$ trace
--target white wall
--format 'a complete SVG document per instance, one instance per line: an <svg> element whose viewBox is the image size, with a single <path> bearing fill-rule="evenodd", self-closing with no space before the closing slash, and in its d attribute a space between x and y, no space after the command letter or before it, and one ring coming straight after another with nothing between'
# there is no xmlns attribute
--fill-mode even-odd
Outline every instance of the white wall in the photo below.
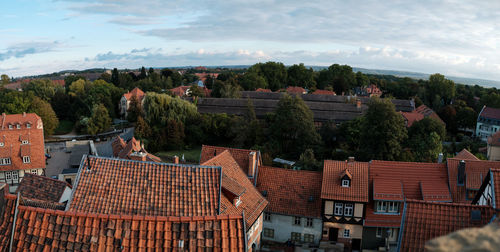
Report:
<svg viewBox="0 0 500 252"><path fill-rule="evenodd" d="M59 201L59 203L64 203L62 202L68 201L71 195L72 190L67 186L66 186L64 191Z"/></svg>
<svg viewBox="0 0 500 252"><path fill-rule="evenodd" d="M282 215L276 214L271 214L271 221L264 221L264 228L274 229L274 238L270 238L265 236L263 231L262 239L272 241L281 242L285 242L291 238L291 232L302 233L302 242L304 239L304 234L314 234L314 242L319 244L322 234L322 220L318 218L313 218L313 227L306 227L306 217L301 217L301 225L294 225L295 216Z"/></svg>

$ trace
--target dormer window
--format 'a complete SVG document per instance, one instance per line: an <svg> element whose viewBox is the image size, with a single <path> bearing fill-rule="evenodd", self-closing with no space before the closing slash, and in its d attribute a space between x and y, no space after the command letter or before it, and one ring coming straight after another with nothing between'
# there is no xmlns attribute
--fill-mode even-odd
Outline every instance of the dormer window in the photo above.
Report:
<svg viewBox="0 0 500 252"><path fill-rule="evenodd" d="M22 140L22 144L24 145L25 144L29 144L29 141L27 140Z"/></svg>
<svg viewBox="0 0 500 252"><path fill-rule="evenodd" d="M4 147L4 143L2 142L0 142L0 147Z"/></svg>
<svg viewBox="0 0 500 252"><path fill-rule="evenodd" d="M16 124L16 128L19 129L21 129L21 125L20 124Z"/></svg>
<svg viewBox="0 0 500 252"><path fill-rule="evenodd" d="M348 179L342 179L342 187L350 187L350 180Z"/></svg>
<svg viewBox="0 0 500 252"><path fill-rule="evenodd" d="M13 129L13 125L11 124L9 124L8 128L11 129Z"/></svg>
<svg viewBox="0 0 500 252"><path fill-rule="evenodd" d="M238 207L241 203L240 197L236 197L234 200L234 203L235 207Z"/></svg>
<svg viewBox="0 0 500 252"><path fill-rule="evenodd" d="M29 123L27 123L26 126L28 129L31 128L31 124Z"/></svg>
<svg viewBox="0 0 500 252"><path fill-rule="evenodd" d="M23 163L28 164L26 163L30 163L30 157L28 156L23 156L22 159L23 159Z"/></svg>

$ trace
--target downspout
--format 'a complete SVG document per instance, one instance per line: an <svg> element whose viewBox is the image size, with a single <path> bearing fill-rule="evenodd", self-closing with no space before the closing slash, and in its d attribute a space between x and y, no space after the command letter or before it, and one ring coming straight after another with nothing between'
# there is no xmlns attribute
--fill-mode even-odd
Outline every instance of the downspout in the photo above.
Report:
<svg viewBox="0 0 500 252"><path fill-rule="evenodd" d="M16 200L16 204L15 209L14 218L12 227L11 236L9 248L9 252L12 252L13 241L14 237L14 233L16 225L17 217L18 213L18 209L20 197L20 193L18 192Z"/></svg>
<svg viewBox="0 0 500 252"><path fill-rule="evenodd" d="M404 208L402 217L401 224L398 236L397 251L400 251L401 247L402 238L404 231L403 232L404 226L405 218L407 207L407 203L405 200L404 204Z"/></svg>
<svg viewBox="0 0 500 252"><path fill-rule="evenodd" d="M243 209L242 214L243 219L242 219L244 231L244 236L245 240L244 245L244 250L245 252L248 251L248 240L246 226L245 216L245 212Z"/></svg>

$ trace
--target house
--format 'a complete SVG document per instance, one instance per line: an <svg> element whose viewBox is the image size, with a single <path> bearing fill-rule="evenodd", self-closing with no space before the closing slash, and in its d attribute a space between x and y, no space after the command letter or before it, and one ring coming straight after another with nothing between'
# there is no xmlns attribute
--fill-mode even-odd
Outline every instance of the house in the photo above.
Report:
<svg viewBox="0 0 500 252"><path fill-rule="evenodd" d="M140 161L161 162L160 158L154 155L149 153L144 149L144 145L138 140L136 140L134 136L132 139L127 142L118 135L112 143L113 156L117 158L135 160Z"/></svg>
<svg viewBox="0 0 500 252"><path fill-rule="evenodd" d="M488 107L484 106L478 116L475 135L481 139L481 140L486 142L488 137L499 131L500 127L500 109Z"/></svg>
<svg viewBox="0 0 500 252"><path fill-rule="evenodd" d="M170 92L175 95L181 97L185 97L190 95L191 93L190 88L192 87L190 86L181 86L177 87L170 89ZM211 90L206 88L207 87L201 86L203 87L200 87L204 93L205 97L209 97L211 93Z"/></svg>
<svg viewBox="0 0 500 252"><path fill-rule="evenodd" d="M16 192L17 193L24 198L43 201L47 202L64 203L68 201L70 197L72 190L71 185L66 182L34 174L26 173L23 179L19 185Z"/></svg>
<svg viewBox="0 0 500 252"><path fill-rule="evenodd" d="M253 184L256 185L258 173L259 173L259 167L262 166L262 160L260 151L256 150L251 150L222 147L216 146L202 145L200 160L200 164L204 163L223 152L226 150L229 152L236 161L242 170L248 177Z"/></svg>
<svg viewBox="0 0 500 252"><path fill-rule="evenodd" d="M432 202L413 200L406 200L403 214L403 218L401 224L398 245L397 251L425 251L425 243L430 240L450 233L458 230L475 227L480 227L489 224L496 212L489 206L478 206L467 204L452 203Z"/></svg>
<svg viewBox="0 0 500 252"><path fill-rule="evenodd" d="M500 211L500 197L497 197L497 195L500 195L500 168L494 168L489 170L484 179L476 195L472 201L472 204L477 205L490 206L494 208L497 212Z"/></svg>
<svg viewBox="0 0 500 252"><path fill-rule="evenodd" d="M373 84L368 85L370 86L362 87L356 87L354 88L354 92L357 96L368 97L379 97L381 96L383 92L375 85Z"/></svg>
<svg viewBox="0 0 500 252"><path fill-rule="evenodd" d="M464 149L458 153L457 154L454 158L454 159L467 160L474 160L479 161L480 159L476 157L476 156L466 149Z"/></svg>
<svg viewBox="0 0 500 252"><path fill-rule="evenodd" d="M321 197L323 204L323 210L322 217L324 222L322 240L338 243L343 243L347 251L357 250L361 250L361 246L363 237L363 227L365 207L369 201L368 192L368 176L369 164L365 162L356 162L353 157L345 161L339 161L325 160L324 165L322 182Z"/></svg>
<svg viewBox="0 0 500 252"><path fill-rule="evenodd" d="M335 95L337 94L333 91L325 90L318 89L316 90L311 94L318 95Z"/></svg>
<svg viewBox="0 0 500 252"><path fill-rule="evenodd" d="M303 89L305 88L294 86L289 86L286 88L286 92L290 94L307 94L307 90Z"/></svg>
<svg viewBox="0 0 500 252"><path fill-rule="evenodd" d="M488 160L493 161L500 161L500 132L497 132L492 135L488 137L487 144L487 156Z"/></svg>
<svg viewBox="0 0 500 252"><path fill-rule="evenodd" d="M405 200L413 199L434 202L451 202L452 200L448 186L448 177L446 164L438 163L401 162L372 160L370 163L369 180L369 190L370 200L366 207L365 220L363 227L363 249L375 249L384 248L387 250L394 250L397 246Z"/></svg>
<svg viewBox="0 0 500 252"><path fill-rule="evenodd" d="M269 93L272 92L270 89L257 88L255 91L256 92L265 92Z"/></svg>
<svg viewBox="0 0 500 252"><path fill-rule="evenodd" d="M145 94L142 90L136 87L133 90L127 93L123 94L123 95L120 100L119 107L120 115L121 115L126 118L128 113L128 109L130 108L130 103L132 99L132 97L135 97L139 103L140 102L142 105L144 100Z"/></svg>
<svg viewBox="0 0 500 252"><path fill-rule="evenodd" d="M437 113L436 113L425 105L421 105L414 110L415 111L407 112L400 112L405 120L405 124L407 127L411 127L413 123L421 120L428 117L432 118L441 123L445 125L444 121L439 117Z"/></svg>
<svg viewBox="0 0 500 252"><path fill-rule="evenodd" d="M101 214L92 214L83 212L63 211L25 205L23 200L11 194L5 194L0 188L0 243L0 251L64 251L204 251L246 251L243 217L239 215L196 216L178 217L135 215Z"/></svg>
<svg viewBox="0 0 500 252"><path fill-rule="evenodd" d="M15 192L19 184L26 173L30 173L44 176L46 164L43 129L43 123L41 118L37 115L33 113L29 113L6 115L4 112L0 118L0 182L7 183L11 192Z"/></svg>
<svg viewBox="0 0 500 252"><path fill-rule="evenodd" d="M297 244L309 244L318 245L322 235L321 200L320 196L321 192L321 184L322 176L321 172L300 170L294 170L272 167L262 166L259 170L259 175L257 183L257 187L263 196L268 200L269 204L264 213L263 240L282 243L291 241Z"/></svg>

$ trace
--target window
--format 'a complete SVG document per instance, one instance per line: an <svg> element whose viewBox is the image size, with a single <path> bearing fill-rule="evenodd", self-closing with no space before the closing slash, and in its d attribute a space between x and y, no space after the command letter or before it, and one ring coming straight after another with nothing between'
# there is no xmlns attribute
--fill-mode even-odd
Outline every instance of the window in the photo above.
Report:
<svg viewBox="0 0 500 252"><path fill-rule="evenodd" d="M9 125L9 129L13 129L13 127L10 123Z"/></svg>
<svg viewBox="0 0 500 252"><path fill-rule="evenodd" d="M300 242L301 240L301 233L293 232L291 234L291 240L294 241Z"/></svg>
<svg viewBox="0 0 500 252"><path fill-rule="evenodd" d="M301 217L294 217L294 225L301 225Z"/></svg>
<svg viewBox="0 0 500 252"><path fill-rule="evenodd" d="M306 227L313 227L313 219L311 218L306 218Z"/></svg>
<svg viewBox="0 0 500 252"><path fill-rule="evenodd" d="M352 216L353 214L353 204L347 203L345 205L344 211L344 215L347 216Z"/></svg>
<svg viewBox="0 0 500 252"><path fill-rule="evenodd" d="M31 172L33 174L37 175L38 173L36 169L32 169Z"/></svg>
<svg viewBox="0 0 500 252"><path fill-rule="evenodd" d="M263 233L264 237L273 238L274 238L274 229L264 228Z"/></svg>
<svg viewBox="0 0 500 252"><path fill-rule="evenodd" d="M22 142L21 144L25 145L23 144L27 144L30 142L27 140L22 140Z"/></svg>
<svg viewBox="0 0 500 252"><path fill-rule="evenodd" d="M7 165L11 164L11 159L9 158L0 158L0 165Z"/></svg>
<svg viewBox="0 0 500 252"><path fill-rule="evenodd" d="M12 171L12 179L14 180L18 180L18 172L16 171Z"/></svg>
<svg viewBox="0 0 500 252"><path fill-rule="evenodd" d="M264 213L264 221L272 222L271 221L271 214L269 213Z"/></svg>
<svg viewBox="0 0 500 252"><path fill-rule="evenodd" d="M4 145L4 143L2 142L0 142L0 147L3 147Z"/></svg>
<svg viewBox="0 0 500 252"><path fill-rule="evenodd" d="M399 213L400 203L401 202L385 201L377 201L376 204L376 212L381 213L389 213L393 214L395 213Z"/></svg>
<svg viewBox="0 0 500 252"><path fill-rule="evenodd" d="M334 214L337 215L341 215L339 216L343 215L343 204L341 203L335 203L335 210Z"/></svg>
<svg viewBox="0 0 500 252"><path fill-rule="evenodd" d="M376 204L376 212L386 212L387 208L387 204L386 203L388 202L382 201L377 201Z"/></svg>
<svg viewBox="0 0 500 252"><path fill-rule="evenodd" d="M304 242L309 243L313 243L314 241L314 235L310 234L304 234Z"/></svg>
<svg viewBox="0 0 500 252"><path fill-rule="evenodd" d="M31 128L31 124L29 123L27 123L26 126L28 129Z"/></svg>
<svg viewBox="0 0 500 252"><path fill-rule="evenodd" d="M348 229L344 229L343 237L345 238L349 238L350 236L350 230Z"/></svg>
<svg viewBox="0 0 500 252"><path fill-rule="evenodd" d="M11 180L12 179L11 172L5 172L5 176L7 180Z"/></svg>
<svg viewBox="0 0 500 252"><path fill-rule="evenodd" d="M28 156L23 156L23 163L30 163L30 157Z"/></svg>
<svg viewBox="0 0 500 252"><path fill-rule="evenodd" d="M19 129L21 128L20 124L16 124L16 128Z"/></svg>
<svg viewBox="0 0 500 252"><path fill-rule="evenodd" d="M381 238L382 236L383 228L377 227L376 232L376 236L377 238Z"/></svg>
<svg viewBox="0 0 500 252"><path fill-rule="evenodd" d="M343 179L342 182L342 187L350 187L350 180L346 179Z"/></svg>
<svg viewBox="0 0 500 252"><path fill-rule="evenodd" d="M387 202L388 206L388 212L393 213L398 213L399 211L399 202Z"/></svg>

